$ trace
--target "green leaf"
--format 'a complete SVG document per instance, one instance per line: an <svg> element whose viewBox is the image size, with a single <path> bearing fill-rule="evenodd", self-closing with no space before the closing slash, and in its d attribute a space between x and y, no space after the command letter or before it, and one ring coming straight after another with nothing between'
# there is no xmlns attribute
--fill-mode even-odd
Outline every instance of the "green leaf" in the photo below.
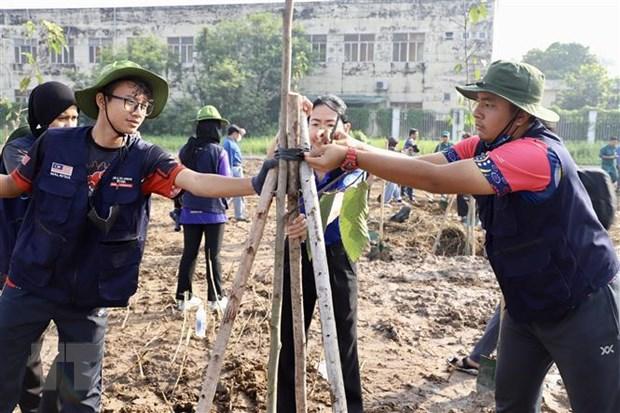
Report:
<svg viewBox="0 0 620 413"><path fill-rule="evenodd" d="M461 73L463 70L463 64L459 63L455 65L453 70L454 70L455 73Z"/></svg>
<svg viewBox="0 0 620 413"><path fill-rule="evenodd" d="M27 37L32 37L36 30L36 26L35 23L30 20L25 23L24 24L25 34L26 32Z"/></svg>
<svg viewBox="0 0 620 413"><path fill-rule="evenodd" d="M27 77L22 78L19 84L19 87L20 91L25 91L27 90L29 85L30 85L31 79L29 76Z"/></svg>
<svg viewBox="0 0 620 413"><path fill-rule="evenodd" d="M322 228L324 233L327 226L327 220L329 216L333 206L336 194L337 193L326 193L321 196L319 202L320 212L322 223Z"/></svg>
<svg viewBox="0 0 620 413"><path fill-rule="evenodd" d="M347 254L352 261L357 261L369 243L369 233L367 224L368 210L368 193L369 187L367 182L364 181L354 187L349 188L345 191L339 221L340 229L343 245Z"/></svg>

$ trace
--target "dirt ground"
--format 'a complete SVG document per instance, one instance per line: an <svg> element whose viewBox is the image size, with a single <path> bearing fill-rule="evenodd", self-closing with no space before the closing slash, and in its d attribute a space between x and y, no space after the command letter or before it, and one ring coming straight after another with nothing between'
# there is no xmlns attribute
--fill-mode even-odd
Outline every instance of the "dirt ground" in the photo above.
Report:
<svg viewBox="0 0 620 413"><path fill-rule="evenodd" d="M439 204L418 193L419 204L414 206L409 220L402 224L387 224L386 229L387 244L391 247L392 262L370 261L364 256L358 264L359 292L358 336L365 409L368 413L391 412L493 412L493 394L476 391L476 378L460 372L448 372L446 360L456 355L465 355L480 335L499 300L498 287L484 257L429 255L434 239L443 224L458 235L462 228L453 212L446 220ZM215 339L220 320L217 313L209 312L206 339L193 336L195 313L189 312L186 321L175 305L176 274L182 250L182 233L174 232L168 213L173 203L154 196L148 244L141 271L140 288L127 309L111 309L109 318L104 369L104 412L194 412L210 348ZM257 412L265 410L271 286L275 213L273 208L225 357L224 369L216 396L218 412ZM309 412L331 412L327 381L316 371L322 352L319 321L316 313L308 345L308 390ZM235 275L241 251L252 224L232 221L227 224L223 249L224 287L229 288ZM543 412L569 412L568 403L557 370L552 370L545 383ZM193 290L206 299L204 256L199 258ZM380 206L376 199L382 185L374 183L371 199L371 227L377 228ZM47 336L44 357L49 362L55 353L56 339L52 330ZM258 197L247 197L246 201L252 214ZM387 207L385 213L388 217L399 209L400 205ZM250 163L250 173L259 164L255 161ZM618 227L613 228L614 239L618 240Z"/></svg>

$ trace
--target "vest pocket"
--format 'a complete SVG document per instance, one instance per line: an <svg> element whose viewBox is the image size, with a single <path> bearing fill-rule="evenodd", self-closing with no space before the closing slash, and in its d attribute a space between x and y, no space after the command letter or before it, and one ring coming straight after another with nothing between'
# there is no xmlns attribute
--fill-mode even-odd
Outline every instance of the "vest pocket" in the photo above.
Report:
<svg viewBox="0 0 620 413"><path fill-rule="evenodd" d="M126 241L111 241L100 244L100 270L98 280L99 296L105 301L113 305L123 306L127 304L128 299L136 292L138 284L139 265L141 258L141 249L137 239L133 239Z"/></svg>
<svg viewBox="0 0 620 413"><path fill-rule="evenodd" d="M61 236L53 232L43 224L36 217L34 225L23 226L23 230L31 233L19 238L21 244L16 245L16 250L20 252L14 255L14 264L18 273L31 284L38 287L44 287L49 284L50 279L54 272L54 267L59 256L67 241Z"/></svg>
<svg viewBox="0 0 620 413"><path fill-rule="evenodd" d="M502 265L501 284L509 310L512 310L511 315L516 319L526 318L532 320L541 320L558 318L565 314L571 307L571 288L561 272L548 248L542 245L533 244L525 247L525 251L514 252L510 257L504 256Z"/></svg>
<svg viewBox="0 0 620 413"><path fill-rule="evenodd" d="M54 225L61 225L67 222L70 212L72 204L72 200L77 191L77 184L70 180L59 178L45 176L40 179L37 185L38 191L36 202L43 222Z"/></svg>

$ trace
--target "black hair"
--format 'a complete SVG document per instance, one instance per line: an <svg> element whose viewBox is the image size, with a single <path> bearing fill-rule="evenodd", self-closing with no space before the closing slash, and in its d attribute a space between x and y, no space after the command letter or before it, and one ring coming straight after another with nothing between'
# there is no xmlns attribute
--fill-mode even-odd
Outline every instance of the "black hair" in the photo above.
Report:
<svg viewBox="0 0 620 413"><path fill-rule="evenodd" d="M116 80L109 83L102 88L101 91L106 97L113 94L117 86L121 83L125 81L129 81L135 84L138 93L146 96L149 100L153 99L153 93L152 89L149 84L140 78L136 77L127 77L120 79Z"/></svg>
<svg viewBox="0 0 620 413"><path fill-rule="evenodd" d="M231 135L236 132L238 133L242 133L237 125L235 125L233 124L229 126L227 130L227 135Z"/></svg>
<svg viewBox="0 0 620 413"><path fill-rule="evenodd" d="M326 106L330 109L337 113L340 119L344 123L348 123L346 116L347 105L341 98L337 96L332 94L322 96L318 96L313 102L313 107L315 108L322 105Z"/></svg>
<svg viewBox="0 0 620 413"><path fill-rule="evenodd" d="M412 129L409 129L409 136L413 134L418 132L418 130L414 128L410 128Z"/></svg>
<svg viewBox="0 0 620 413"><path fill-rule="evenodd" d="M220 120L212 119L206 119L197 122L196 129L196 136L199 141L206 143L214 143L219 144L221 139L221 130L222 124Z"/></svg>

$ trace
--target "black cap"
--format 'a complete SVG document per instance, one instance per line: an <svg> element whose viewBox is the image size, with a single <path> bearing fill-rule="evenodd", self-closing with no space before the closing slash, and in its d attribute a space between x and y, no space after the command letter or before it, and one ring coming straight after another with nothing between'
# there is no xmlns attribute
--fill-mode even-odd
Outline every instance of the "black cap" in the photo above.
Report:
<svg viewBox="0 0 620 413"><path fill-rule="evenodd" d="M234 124L232 124L228 127L227 134L230 135L236 132L239 133L241 133L241 128L238 126Z"/></svg>

